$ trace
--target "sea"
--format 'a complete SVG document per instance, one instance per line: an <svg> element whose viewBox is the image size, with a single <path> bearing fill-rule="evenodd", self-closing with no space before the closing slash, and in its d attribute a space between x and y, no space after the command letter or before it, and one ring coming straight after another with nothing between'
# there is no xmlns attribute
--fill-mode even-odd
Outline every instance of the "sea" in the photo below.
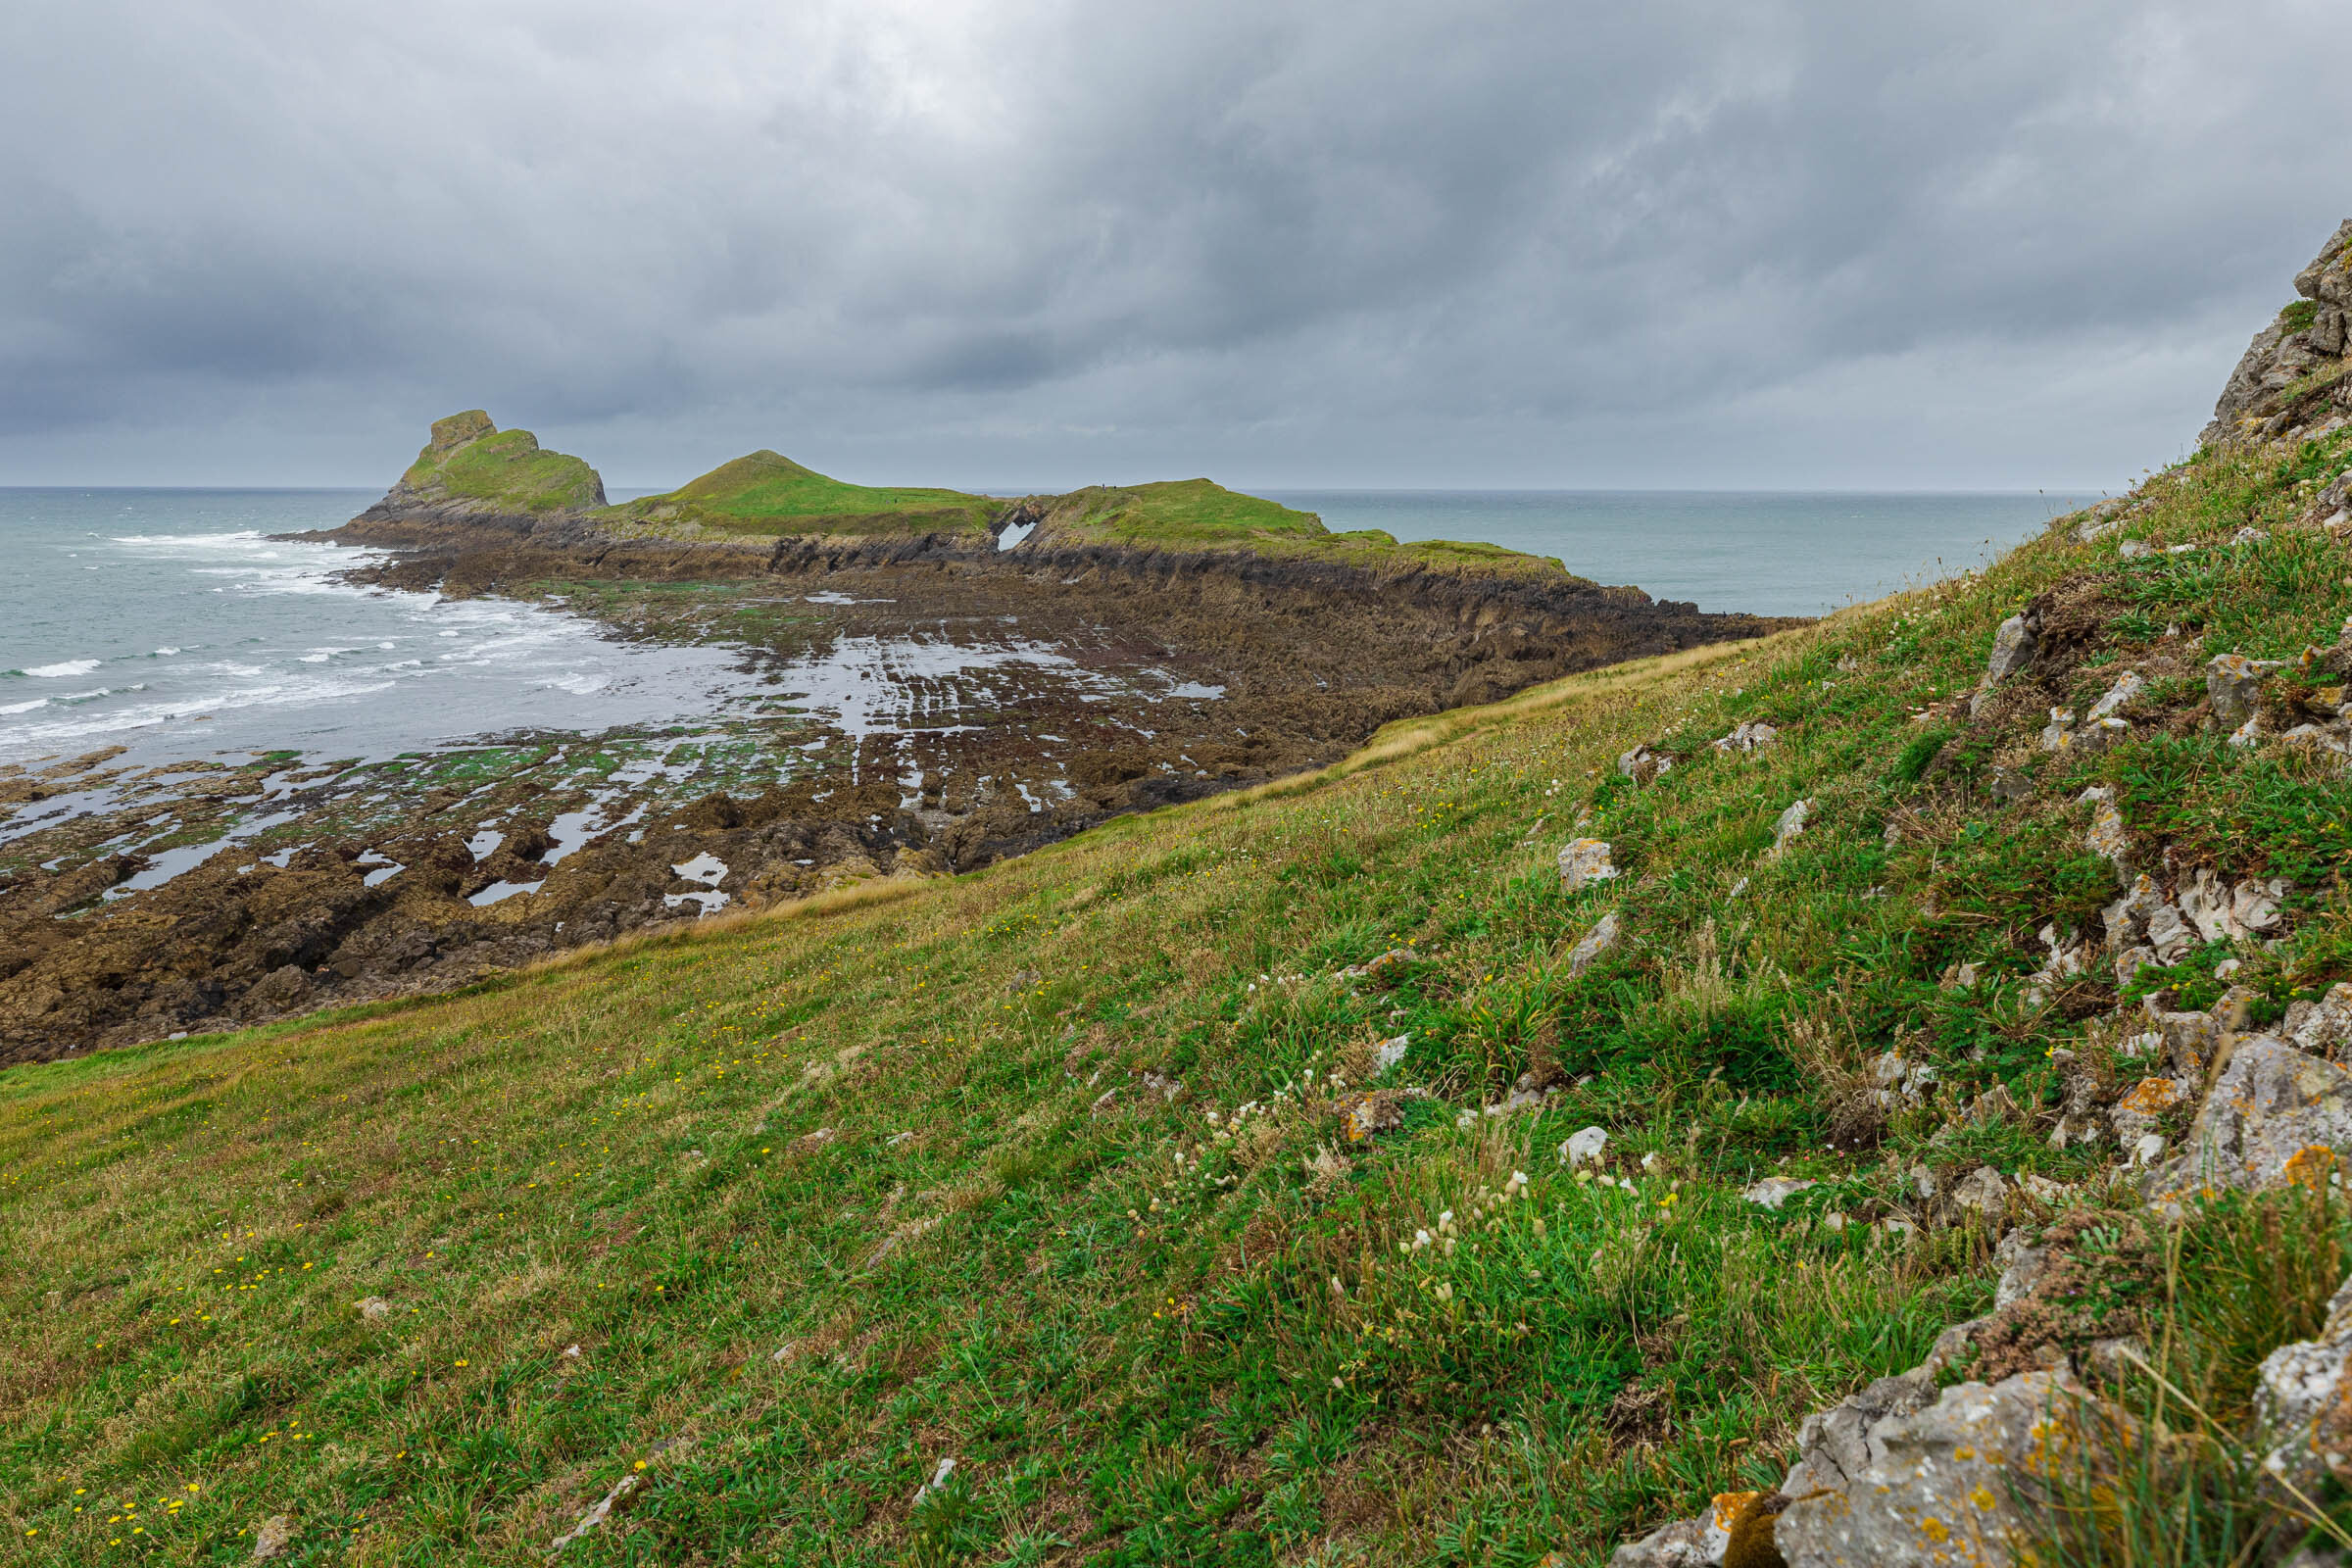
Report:
<svg viewBox="0 0 2352 1568"><path fill-rule="evenodd" d="M0 489L0 763L124 747L137 764L284 749L319 759L375 759L522 730L586 732L704 719L791 699L788 675L723 646L666 646L622 638L564 608L367 587L344 579L370 553L276 536L338 525L376 499L371 490ZM1698 492L1275 491L1274 499L1319 514L1333 529L1383 528L1400 539L1481 540L1557 557L1575 573L1716 610L1813 614L1980 564L2093 497L2050 494L1823 494ZM888 683L891 662L867 661L861 678Z"/></svg>

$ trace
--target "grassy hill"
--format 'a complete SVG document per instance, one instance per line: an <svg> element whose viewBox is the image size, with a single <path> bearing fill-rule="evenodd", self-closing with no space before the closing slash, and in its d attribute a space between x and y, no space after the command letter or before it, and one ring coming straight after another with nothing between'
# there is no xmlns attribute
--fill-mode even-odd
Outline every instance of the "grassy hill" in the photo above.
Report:
<svg viewBox="0 0 2352 1568"><path fill-rule="evenodd" d="M1560 579L1568 577L1560 563L1489 544L1436 541L1402 545L1384 530L1330 531L1317 515L1199 479L1123 486L1092 486L1058 497L1032 499L1041 515L1039 544L1093 544L1179 551L1246 550L1277 558L1321 560L1380 569L1410 566Z"/></svg>
<svg viewBox="0 0 2352 1568"><path fill-rule="evenodd" d="M990 498L943 489L873 487L846 483L816 472L765 449L723 465L670 493L644 498L611 509L609 516L662 527L683 525L741 535L810 534L848 536L915 532L968 534L985 539L991 519L1004 505Z"/></svg>
<svg viewBox="0 0 2352 1568"><path fill-rule="evenodd" d="M408 500L477 502L507 513L539 514L603 506L605 498L600 476L581 459L541 449L533 433L522 430L498 431L485 412L476 410L435 421L430 440L405 474L394 494L409 491Z"/></svg>
<svg viewBox="0 0 2352 1568"><path fill-rule="evenodd" d="M2291 660L2352 613L2342 548L2292 523L2352 444L2202 456L2152 479L2101 538L2066 519L1990 569L1772 638L1614 668L1396 728L1328 772L1109 825L965 879L892 882L588 956L456 995L0 1075L0 1524L26 1562L245 1561L260 1530L289 1532L288 1561L536 1563L604 1497L612 1514L562 1550L564 1562L1580 1564L1719 1491L1777 1483L1804 1412L1919 1360L1941 1326L1991 1304L1993 1229L1919 1196L1980 1167L2058 1185L2010 1195L2015 1214L2109 1203L2114 1146L2052 1148L2063 1053L2121 1073L2112 1019L2147 987L2209 1003L2226 961L2267 1018L2352 973L2352 814L2333 761L2278 745L2234 747L2201 721L2201 661L2218 652ZM2141 864L2289 879L2281 939L2201 945L2123 991L2100 968L2046 975L2040 929L2094 928L2117 880L2084 841L2088 786L2107 788ZM2345 1225L2325 1192L2300 1232L2233 1207L2177 1264L2230 1310L2180 1322L2216 1421L2244 1420L2253 1357L2311 1325ZM2094 699L2129 668L2148 674L2115 745L2040 749L2049 705ZM1295 514L1178 485L1165 525L1312 539ZM1969 710L1998 624L2035 605L2048 658ZM1554 857L1575 836L1606 840L1620 875L1567 891ZM1813 1182L1776 1210L1740 1195L1770 1175ZM1882 1099L1887 1049L1936 1082ZM1581 1128L1606 1131L1600 1159L1572 1170L1558 1151ZM1778 730L1753 754L1713 746L1743 722ZM2247 1511L2253 1494L2204 1488L2196 1508Z"/></svg>

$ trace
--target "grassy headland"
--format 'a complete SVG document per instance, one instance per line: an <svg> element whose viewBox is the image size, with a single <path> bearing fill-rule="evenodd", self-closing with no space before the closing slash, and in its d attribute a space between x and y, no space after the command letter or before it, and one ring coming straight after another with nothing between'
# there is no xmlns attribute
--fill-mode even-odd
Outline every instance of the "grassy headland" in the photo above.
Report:
<svg viewBox="0 0 2352 1568"><path fill-rule="evenodd" d="M564 1548L564 1562L1598 1563L1613 1544L1730 1488L1775 1485L1804 1412L1919 1360L1940 1327L1990 1304L1992 1226L1921 1200L1922 1178L2001 1171L2015 1216L2112 1203L2113 1146L2052 1148L2063 1050L2082 1071L2123 1073L2113 1019L2147 986L2209 1003L2228 960L2265 1017L2352 974L2352 815L2332 762L2279 746L2233 747L2199 721L2197 667L2214 653L2291 659L2352 612L2341 547L2291 522L2352 451L2341 435L2290 449L2207 455L2149 480L2114 534L2082 543L2069 517L1989 569L1757 642L1620 666L1393 728L1334 769L1139 817L956 880L883 880L785 910L591 954L453 997L15 1070L0 1085L0 1521L25 1560L229 1562L280 1515L303 1561L536 1562L603 1497L611 1518ZM2100 966L2042 980L2041 927L2092 928L2116 876L2084 844L2087 786L2108 789L2138 860L2290 879L2280 941L2204 944L2122 993ZM2205 1409L2242 1418L2252 1358L2310 1319L2309 1282L2258 1289L2278 1233L2232 1220L2191 1263L2264 1306L2220 1338ZM2036 747L2049 702L2096 698L2128 667L2149 674L2107 749ZM1997 623L2042 604L2051 662L1969 715ZM1566 891L1553 857L1572 836L1608 840L1620 876ZM1936 1082L1886 1104L1872 1064L1892 1046ZM1573 1171L1556 1151L1587 1125L1607 1131L1600 1158ZM1767 1174L1813 1182L1775 1209L1740 1196ZM1779 731L1752 754L1712 745L1743 722ZM1619 771L1638 744L1675 760Z"/></svg>
<svg viewBox="0 0 2352 1568"><path fill-rule="evenodd" d="M579 458L543 450L532 433L522 430L498 431L484 411L474 410L435 421L431 439L399 482L413 502L477 502L499 511L532 514L578 510L604 505L604 490L598 473Z"/></svg>
<svg viewBox="0 0 2352 1568"><path fill-rule="evenodd" d="M1316 514L1227 489L1205 478L1126 486L1092 486L1057 497L1037 497L1024 504L1038 517L1039 545L1098 545L1169 551L1246 551L1279 559L1323 561L1380 570L1420 568L1574 581L1559 562L1488 544L1434 541L1403 545L1383 529L1332 532Z"/></svg>
<svg viewBox="0 0 2352 1568"><path fill-rule="evenodd" d="M943 489L859 486L831 478L765 449L725 464L673 491L612 507L604 516L667 530L682 527L748 536L806 534L854 537L900 533L961 534L985 541L991 520L1004 504L987 497Z"/></svg>

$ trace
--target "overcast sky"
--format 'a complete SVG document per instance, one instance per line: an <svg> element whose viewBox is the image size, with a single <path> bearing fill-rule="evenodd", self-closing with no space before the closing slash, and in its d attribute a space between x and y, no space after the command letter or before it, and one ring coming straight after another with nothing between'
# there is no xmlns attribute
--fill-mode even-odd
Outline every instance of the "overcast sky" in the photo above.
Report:
<svg viewBox="0 0 2352 1568"><path fill-rule="evenodd" d="M436 415L476 405L596 464L612 485L666 485L760 445L853 479L1012 487L1211 474L1239 485L2080 487L2114 486L2187 450L2235 358L2352 202L2352 7L2341 0L1480 0L1090 4L885 0L12 0L0 33L0 483L388 483Z"/></svg>

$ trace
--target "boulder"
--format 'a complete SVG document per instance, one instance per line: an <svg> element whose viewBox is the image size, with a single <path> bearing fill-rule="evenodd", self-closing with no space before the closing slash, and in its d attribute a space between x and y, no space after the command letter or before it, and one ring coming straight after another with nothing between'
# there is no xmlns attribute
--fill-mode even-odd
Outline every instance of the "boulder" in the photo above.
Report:
<svg viewBox="0 0 2352 1568"><path fill-rule="evenodd" d="M2352 983L2339 983L2328 990L2317 1003L2297 1003L2289 1011L2284 1028L2297 1048L2332 1060L2347 1054L2352 1045Z"/></svg>
<svg viewBox="0 0 2352 1568"><path fill-rule="evenodd" d="M1988 1165L1980 1167L1955 1185L1952 1192L1952 1201L1961 1207L1990 1216L1999 1216L2006 1207L2009 1184L2004 1176L1996 1169Z"/></svg>
<svg viewBox="0 0 2352 1568"><path fill-rule="evenodd" d="M2002 1568L2014 1561L2009 1543L2028 1534L2032 1526L2013 1495L2017 1484L2069 1464L2082 1440L2081 1406L2090 1396L2070 1374L2059 1370L2020 1374L1989 1386L1971 1382L1950 1388L1915 1413L1889 1415L1869 1426L1862 1447L1867 1461L1842 1489L1793 1501L1778 1520L1777 1543L1790 1568Z"/></svg>
<svg viewBox="0 0 2352 1568"><path fill-rule="evenodd" d="M2030 612L2009 616L1997 629L1987 662L1985 677L1987 684L1996 684L2029 666L2038 650L2039 616Z"/></svg>
<svg viewBox="0 0 2352 1568"><path fill-rule="evenodd" d="M1612 911L1603 916L1570 952L1567 962L1570 976L1581 975L1605 952L1615 945L1619 929L1617 914Z"/></svg>
<svg viewBox="0 0 2352 1568"><path fill-rule="evenodd" d="M2281 664L2281 661L2256 661L2234 653L2216 655L2206 665L2206 687L2218 728L2236 732L2255 718L2259 707L2261 687Z"/></svg>
<svg viewBox="0 0 2352 1568"><path fill-rule="evenodd" d="M2280 905L2291 885L2283 878L2242 880L2233 885L2226 884L2211 867L2202 867L2179 891L2179 906L2205 942L2244 940L2276 932L2282 919Z"/></svg>
<svg viewBox="0 0 2352 1568"><path fill-rule="evenodd" d="M1799 1458L1779 1489L1787 1495L1801 1497L1825 1489L1841 1491L1866 1472L1871 1462L1870 1432L1882 1421L1913 1414L1936 1399L1935 1377L1923 1367L1898 1376L1882 1378L1827 1409L1807 1415L1800 1426L1798 1438Z"/></svg>
<svg viewBox="0 0 2352 1568"><path fill-rule="evenodd" d="M1571 841L1559 852L1557 862L1563 891L1573 893L1603 881L1615 879L1620 873L1611 861L1611 847L1608 842L1594 838L1581 837Z"/></svg>
<svg viewBox="0 0 2352 1568"><path fill-rule="evenodd" d="M2319 1338L2278 1347L2261 1363L2256 1392L2257 1441L2266 1453L2264 1469L2308 1496L2314 1496L2329 1476L2352 1484L2352 1279L2347 1279L2330 1299L2328 1316Z"/></svg>
<svg viewBox="0 0 2352 1568"><path fill-rule="evenodd" d="M1711 1514L1697 1518L1674 1521L1639 1541L1618 1546L1610 1556L1610 1568L1714 1568L1721 1563L1724 1543L1710 1539Z"/></svg>
<svg viewBox="0 0 2352 1568"><path fill-rule="evenodd" d="M2244 1039L2231 1050L2195 1118L2184 1151L2143 1177L2142 1189L2151 1201L2172 1210L2188 1194L2226 1189L2260 1189L2291 1181L2322 1183L2339 1167L2344 1150L2352 1150L2352 1073L2271 1035Z"/></svg>

